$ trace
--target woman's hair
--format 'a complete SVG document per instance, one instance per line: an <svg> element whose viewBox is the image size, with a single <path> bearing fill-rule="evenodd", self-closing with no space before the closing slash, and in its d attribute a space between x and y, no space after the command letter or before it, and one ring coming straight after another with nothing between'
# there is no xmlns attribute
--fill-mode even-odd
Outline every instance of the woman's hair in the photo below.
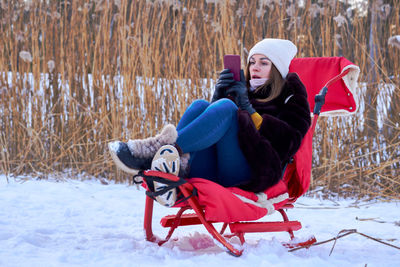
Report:
<svg viewBox="0 0 400 267"><path fill-rule="evenodd" d="M265 84L261 86L258 87L255 91L256 93L260 93L267 96L266 98L262 99L257 99L258 101L263 102L267 102L272 100L279 96L282 90L282 87L284 83L284 80L282 76L274 64L272 64L269 78ZM249 80L251 79L250 74L250 69L249 71L250 64L247 64L246 70L246 74L247 86L249 87L250 85ZM269 91L269 95L266 94L268 94Z"/></svg>

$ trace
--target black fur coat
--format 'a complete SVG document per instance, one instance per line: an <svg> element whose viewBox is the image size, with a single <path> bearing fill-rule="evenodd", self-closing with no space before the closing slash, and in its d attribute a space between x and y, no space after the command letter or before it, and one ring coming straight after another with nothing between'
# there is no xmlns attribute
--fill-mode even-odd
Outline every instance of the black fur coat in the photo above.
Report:
<svg viewBox="0 0 400 267"><path fill-rule="evenodd" d="M246 110L238 110L239 130L239 144L252 170L252 180L246 184L239 187L245 190L255 192L260 192L276 184L282 177L282 172L285 165L291 158L299 148L302 140L311 125L310 108L307 99L307 91L296 73L289 73L283 86L282 93L276 98L268 102L263 102L257 101L257 98L265 98L269 95L258 95L249 91L249 98L252 105L258 113L262 116L263 120L259 130L256 129L250 115Z"/></svg>

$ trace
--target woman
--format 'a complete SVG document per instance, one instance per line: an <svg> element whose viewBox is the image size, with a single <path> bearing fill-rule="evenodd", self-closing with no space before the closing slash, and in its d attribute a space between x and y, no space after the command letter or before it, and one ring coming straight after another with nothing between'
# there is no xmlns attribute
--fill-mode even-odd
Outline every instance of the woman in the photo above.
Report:
<svg viewBox="0 0 400 267"><path fill-rule="evenodd" d="M298 149L311 123L310 112L306 90L296 73L288 73L290 63L297 52L296 46L288 40L276 39L263 39L251 49L247 60L246 79L241 75L241 81L234 81L232 73L228 70L222 71L216 85L211 104L204 100L196 100L187 109L177 126L167 125L159 135L141 140L130 140L126 143L116 141L109 146L114 160L120 168L130 173L136 173L140 169L149 169L153 158L159 148L166 144L174 144L181 156L181 174L187 177L199 177L211 180L227 187L236 186L249 191L261 192L277 183L282 177L284 167Z"/></svg>

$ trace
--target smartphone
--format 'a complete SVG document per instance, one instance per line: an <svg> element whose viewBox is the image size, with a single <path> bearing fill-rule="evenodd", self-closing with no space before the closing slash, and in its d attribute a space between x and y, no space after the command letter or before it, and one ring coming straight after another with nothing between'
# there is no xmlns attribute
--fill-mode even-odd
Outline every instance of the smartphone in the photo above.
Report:
<svg viewBox="0 0 400 267"><path fill-rule="evenodd" d="M239 55L225 55L224 58L224 69L230 69L234 76L233 75L234 80L239 81L240 81L240 78L241 60Z"/></svg>

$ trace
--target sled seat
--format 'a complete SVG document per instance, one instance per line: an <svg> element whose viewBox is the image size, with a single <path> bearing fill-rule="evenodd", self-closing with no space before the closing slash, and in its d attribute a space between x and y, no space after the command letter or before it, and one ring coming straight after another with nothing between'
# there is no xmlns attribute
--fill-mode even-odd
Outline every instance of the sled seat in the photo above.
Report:
<svg viewBox="0 0 400 267"><path fill-rule="evenodd" d="M181 226L198 225L203 225L213 238L224 246L231 255L240 256L244 250L237 248L228 241L229 237L237 236L243 245L245 233L272 232L288 232L292 242L285 243L285 247L308 246L317 241L314 236L303 242L294 243L294 232L302 228L300 221L290 221L285 210L293 208L296 200L306 192L310 184L312 159L312 140L318 116L327 116L348 115L356 113L357 103L354 97L359 71L358 67L343 57L329 57L327 58L298 58L293 60L288 71L296 72L307 89L308 99L312 113L312 125L302 141L300 148L293 157L293 161L286 166L282 180L272 187L259 194L245 191L235 187L225 187L205 179L199 178L184 179L164 173L150 170L142 172L145 181L147 176L156 176L174 181L181 180L182 184L178 188L186 200L173 208L180 208L176 214L166 216L161 219L161 225L170 229L165 239L159 239L154 235L152 229L153 199L147 196L144 218L144 228L147 240L162 245L170 239L175 229ZM258 221L277 211L282 215L282 221ZM213 225L217 223L223 223L219 232ZM230 234L224 234L229 225ZM184 213L190 209L192 213Z"/></svg>

